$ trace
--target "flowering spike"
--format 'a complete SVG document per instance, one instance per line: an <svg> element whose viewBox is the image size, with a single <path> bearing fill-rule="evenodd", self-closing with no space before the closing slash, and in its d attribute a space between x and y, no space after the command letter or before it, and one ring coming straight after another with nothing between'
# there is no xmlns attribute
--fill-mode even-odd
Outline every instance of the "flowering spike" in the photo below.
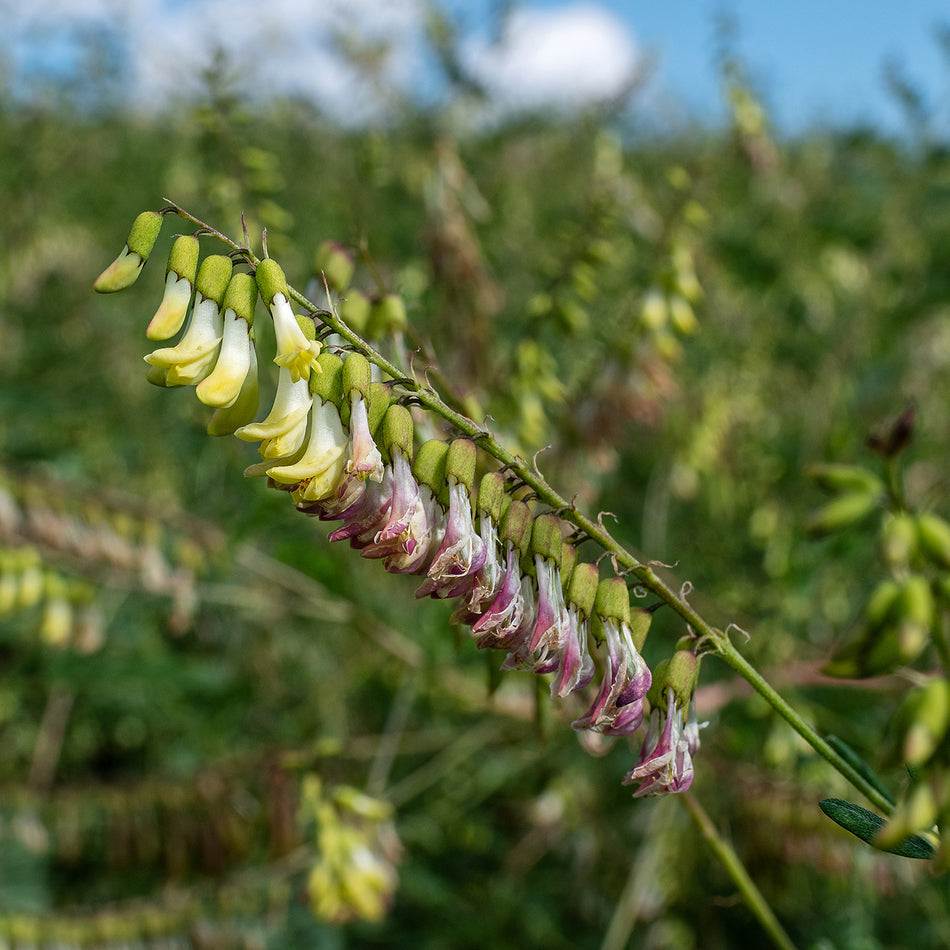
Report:
<svg viewBox="0 0 950 950"><path fill-rule="evenodd" d="M95 281L93 289L99 293L110 293L122 290L134 283L148 258L160 233L163 217L160 213L148 211L138 215L132 225L125 246L118 256L102 273Z"/></svg>
<svg viewBox="0 0 950 950"><path fill-rule="evenodd" d="M159 341L169 339L181 329L191 300L198 264L199 242L195 236L178 236L172 246L166 269L166 284L162 302L148 326L146 333L147 339Z"/></svg>

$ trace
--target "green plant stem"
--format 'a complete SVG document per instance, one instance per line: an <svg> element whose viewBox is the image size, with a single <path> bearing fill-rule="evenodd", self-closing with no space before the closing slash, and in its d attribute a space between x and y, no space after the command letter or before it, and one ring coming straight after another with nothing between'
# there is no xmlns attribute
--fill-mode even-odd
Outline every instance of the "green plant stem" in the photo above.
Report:
<svg viewBox="0 0 950 950"><path fill-rule="evenodd" d="M618 574L635 578L638 585L662 600L686 622L696 638L696 648L719 655L762 696L795 731L886 816L893 810L891 804L816 732L735 648L726 632L714 627L701 617L687 601L684 590L675 591L662 581L649 563L643 563L614 539L604 526L600 516L595 521L579 510L552 487L534 464L507 451L488 430L448 405L427 382L423 383L384 357L343 322L336 313L319 308L291 286L287 288L291 299L305 308L396 382L403 392L439 416L507 468L532 490L540 501L558 512L561 518L578 528L610 554ZM166 211L177 213L245 257L251 267L260 262L249 249L237 244L196 217L169 201Z"/></svg>
<svg viewBox="0 0 950 950"><path fill-rule="evenodd" d="M795 945L782 927L766 900L753 881L730 843L719 834L711 819L693 795L689 792L681 793L680 798L687 808L703 836L739 890L744 901L770 937L774 945L782 950L796 950Z"/></svg>

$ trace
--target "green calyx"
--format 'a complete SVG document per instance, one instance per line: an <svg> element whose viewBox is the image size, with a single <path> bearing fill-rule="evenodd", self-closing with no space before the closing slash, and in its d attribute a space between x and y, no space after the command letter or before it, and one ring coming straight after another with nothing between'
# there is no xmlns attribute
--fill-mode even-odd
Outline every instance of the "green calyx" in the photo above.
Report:
<svg viewBox="0 0 950 950"><path fill-rule="evenodd" d="M354 392L358 392L364 400L368 400L370 394L371 380L371 368L369 362L362 354L355 352L349 352L346 357L343 370L343 391L348 397Z"/></svg>
<svg viewBox="0 0 950 950"><path fill-rule="evenodd" d="M391 456L394 449L398 449L407 458L412 458L413 442L413 424L411 415L408 409L397 403L389 406L382 423L382 440L383 444Z"/></svg>
<svg viewBox="0 0 950 950"><path fill-rule="evenodd" d="M577 560L577 553L574 547L568 543L562 540L560 559L560 576L563 594L567 596L569 587L569 583L575 569L575 565Z"/></svg>
<svg viewBox="0 0 950 950"><path fill-rule="evenodd" d="M582 562L576 564L571 574L567 590L567 601L578 608L582 615L586 617L590 616L594 606L599 582L599 574L597 566L591 563Z"/></svg>
<svg viewBox="0 0 950 950"><path fill-rule="evenodd" d="M446 479L465 486L469 491L473 488L476 464L476 449L474 443L467 439L455 439L449 445L446 461Z"/></svg>
<svg viewBox="0 0 950 950"><path fill-rule="evenodd" d="M391 399L391 387L385 383L373 382L370 387L367 409L368 422L370 431L375 440L380 427L389 407Z"/></svg>
<svg viewBox="0 0 950 950"><path fill-rule="evenodd" d="M413 475L417 482L429 487L434 496L438 497L446 484L446 466L450 446L440 439L430 439L423 443L418 450L412 467Z"/></svg>
<svg viewBox="0 0 950 950"><path fill-rule="evenodd" d="M233 266L230 258L222 255L211 255L203 259L195 281L195 290L205 298L213 300L221 306L232 274Z"/></svg>
<svg viewBox="0 0 950 950"><path fill-rule="evenodd" d="M245 320L249 325L253 325L254 312L258 293L256 281L252 275L242 272L233 275L228 283L222 305L223 310L231 310L239 317Z"/></svg>
<svg viewBox="0 0 950 950"><path fill-rule="evenodd" d="M600 581L596 593L594 608L594 613L601 618L612 618L629 625L630 615L629 593L624 578L612 577Z"/></svg>
<svg viewBox="0 0 950 950"><path fill-rule="evenodd" d="M651 705L668 711L667 700L668 691L672 688L676 704L680 710L686 710L697 687L699 671L699 660L693 652L685 650L679 650L671 657L658 663L653 674L653 681L648 695Z"/></svg>
<svg viewBox="0 0 950 950"><path fill-rule="evenodd" d="M342 385L343 369L343 362L340 357L335 354L324 351L319 354L316 361L319 371L310 373L309 386L310 392L321 399L325 403L329 402L339 407L342 402L343 389Z"/></svg>
<svg viewBox="0 0 950 950"><path fill-rule="evenodd" d="M562 540L560 521L554 514L546 513L536 517L532 530L531 539L531 550L533 554L539 555L560 567Z"/></svg>
<svg viewBox="0 0 950 950"><path fill-rule="evenodd" d="M477 499L477 510L480 516L490 518L497 526L500 522L505 502L505 478L499 471L489 471L482 477L479 487Z"/></svg>
<svg viewBox="0 0 950 950"><path fill-rule="evenodd" d="M631 634L631 639L638 652L641 652L648 634L653 619L653 615L652 611L642 608L632 608L629 627Z"/></svg>
<svg viewBox="0 0 950 950"><path fill-rule="evenodd" d="M148 211L138 214L130 230L126 244L130 252L137 254L144 263L148 258L156 242L162 227L163 215L157 212Z"/></svg>
<svg viewBox="0 0 950 950"><path fill-rule="evenodd" d="M288 287L285 274L279 264L274 259L266 258L257 265L255 278L263 300L266 306L270 307L275 295L279 293L289 300Z"/></svg>
<svg viewBox="0 0 950 950"><path fill-rule="evenodd" d="M190 284L194 284L198 266L199 246L199 241L197 237L190 235L177 236L172 245L166 268L166 276L173 272L180 278L186 279Z"/></svg>
<svg viewBox="0 0 950 950"><path fill-rule="evenodd" d="M503 541L510 542L517 548L522 556L526 555L530 547L532 532L532 518L529 507L525 502L516 499L511 501L510 505L503 515L500 526L500 537Z"/></svg>

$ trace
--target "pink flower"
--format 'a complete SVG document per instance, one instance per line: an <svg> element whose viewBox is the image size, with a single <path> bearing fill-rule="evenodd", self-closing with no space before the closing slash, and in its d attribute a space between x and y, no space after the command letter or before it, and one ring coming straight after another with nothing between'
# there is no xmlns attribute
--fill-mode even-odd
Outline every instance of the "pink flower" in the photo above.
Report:
<svg viewBox="0 0 950 950"><path fill-rule="evenodd" d="M676 706L674 690L670 687L667 691L667 710L657 707L652 712L648 732L637 765L627 773L622 781L626 785L640 783L633 797L681 792L689 788L693 779L692 755L698 750L698 737L699 727L694 721L688 726L684 725L683 711Z"/></svg>

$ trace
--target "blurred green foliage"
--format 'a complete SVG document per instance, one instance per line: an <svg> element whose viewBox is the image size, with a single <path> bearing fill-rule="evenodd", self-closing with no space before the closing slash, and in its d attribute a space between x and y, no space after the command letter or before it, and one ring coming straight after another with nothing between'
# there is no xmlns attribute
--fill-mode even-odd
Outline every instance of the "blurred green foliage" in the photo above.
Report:
<svg viewBox="0 0 950 950"><path fill-rule="evenodd" d="M171 199L238 238L244 212L253 240L266 225L270 249L299 288L307 282L315 249L328 237L364 251L355 286L403 294L414 333L459 401L490 415L511 446L538 459L553 483L589 509L615 513L618 538L668 565L712 620L752 631L747 653L823 731L837 734L877 767L882 736L906 684L899 674L861 686L835 684L817 672L860 625L866 597L886 574L871 525L815 542L802 527L819 498L802 471L812 461L868 462L864 441L873 428L913 403L918 425L905 457L905 488L920 506L947 514L950 360L950 150L921 136L901 142L864 128L775 140L748 89L732 88L733 128L647 135L614 114L514 121L482 134L453 135L442 114L408 113L388 127L344 132L298 101L252 108L230 92L224 68L210 74L205 101L146 121L120 111L0 104L0 194L6 226L0 265L0 444L8 488L23 514L43 508L141 540L158 523L169 564L187 571L195 601L175 622L174 590L147 590L132 568L15 530L4 544L35 543L49 569L93 584L104 618L102 644L88 652L43 641L39 606L0 619L0 834L0 931L18 947L42 944L58 920L100 927L103 944L149 933L188 932L187 946L721 948L762 944L763 936L674 800L634 802L618 782L636 752L622 740L602 759L586 755L567 726L575 710L558 708L535 726L531 678L510 673L490 696L484 658L449 626L447 606L413 601L411 584L326 543L324 531L240 473L255 457L244 443L205 436L206 411L188 391L162 392L145 383L145 327L159 300L161 260L172 239L167 228L141 280L116 303L89 292L137 213ZM694 791L734 845L798 945L823 950L950 945L947 879L855 842L820 816L817 800L848 795L847 787L714 660L706 661L699 703L705 729ZM392 800L404 852L395 907L382 923L319 924L304 906L306 856L294 818L297 779L312 771ZM661 611L645 655L665 657L683 630ZM48 750L59 713L61 747ZM899 769L883 774L900 791Z"/></svg>

